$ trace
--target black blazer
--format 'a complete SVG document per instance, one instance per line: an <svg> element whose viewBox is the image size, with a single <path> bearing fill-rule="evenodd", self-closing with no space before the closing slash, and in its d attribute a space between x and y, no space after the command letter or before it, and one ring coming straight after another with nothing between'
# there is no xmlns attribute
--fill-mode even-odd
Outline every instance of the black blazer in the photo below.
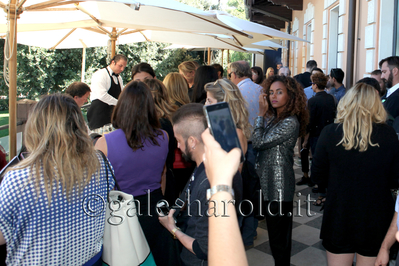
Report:
<svg viewBox="0 0 399 266"><path fill-rule="evenodd" d="M334 119L336 115L336 106L335 101L333 96L324 91L316 93L316 95L308 100L308 107L310 114L310 121L308 126L310 137L318 137L325 126L330 124L334 122Z"/></svg>
<svg viewBox="0 0 399 266"><path fill-rule="evenodd" d="M393 126L393 123L396 118L399 117L399 89L398 89L388 97L387 98L383 98L383 104L389 116L388 119L387 124L390 124L388 125ZM398 130L397 130L396 131L398 134L399 132Z"/></svg>

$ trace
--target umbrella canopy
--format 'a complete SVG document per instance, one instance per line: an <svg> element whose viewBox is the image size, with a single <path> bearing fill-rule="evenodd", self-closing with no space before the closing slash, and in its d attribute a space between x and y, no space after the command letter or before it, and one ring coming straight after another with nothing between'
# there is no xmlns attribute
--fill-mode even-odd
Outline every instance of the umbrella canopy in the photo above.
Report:
<svg viewBox="0 0 399 266"><path fill-rule="evenodd" d="M242 33L226 25L210 23L203 24L209 19L214 19L214 14L207 12L170 0L164 0L120 1L116 2L112 1L77 1L55 0L51 1L35 0L25 0L22 11L18 20L18 32L29 31L39 31L59 29L85 28L101 32L103 27L113 27L121 29L133 29L142 30L146 29L159 30L165 30L227 34L237 34L247 36L249 34ZM6 17L0 18L0 32L6 32ZM0 7L7 8L4 4L0 2Z"/></svg>
<svg viewBox="0 0 399 266"><path fill-rule="evenodd" d="M106 46L108 38L121 44L147 40L147 36L151 35L150 40L196 46L204 46L223 49L229 49L229 47L242 47L262 49L259 45L254 47L252 43L272 39L287 39L301 41L305 40L252 22L240 19L220 11L213 11L207 12L170 0L146 0L138 1L120 0L116 2L102 1L77 1L55 0L51 1L35 0L25 0L23 11L18 20L18 43L49 48L75 48L99 46ZM189 43L180 41L184 37L177 32L209 34L209 38L203 37L192 38ZM0 34L4 34L8 29L5 17L0 19ZM174 36L168 35L167 31L172 31ZM149 34L148 30L156 31ZM0 3L0 7L4 7L4 4ZM222 42L228 46L221 46Z"/></svg>

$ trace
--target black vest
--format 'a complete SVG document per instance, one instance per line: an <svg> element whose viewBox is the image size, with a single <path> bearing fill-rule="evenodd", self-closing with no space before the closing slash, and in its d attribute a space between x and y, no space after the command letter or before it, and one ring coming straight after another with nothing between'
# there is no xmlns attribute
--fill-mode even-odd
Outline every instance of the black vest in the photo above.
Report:
<svg viewBox="0 0 399 266"><path fill-rule="evenodd" d="M107 124L111 123L111 117L114 107L113 105L109 105L105 103L98 99L92 101L91 105L87 113L87 116L89 127L91 130L99 128ZM109 72L107 68L105 68L111 80L111 85L108 91L108 94L117 99L118 99L121 92L120 84L115 83L113 78Z"/></svg>

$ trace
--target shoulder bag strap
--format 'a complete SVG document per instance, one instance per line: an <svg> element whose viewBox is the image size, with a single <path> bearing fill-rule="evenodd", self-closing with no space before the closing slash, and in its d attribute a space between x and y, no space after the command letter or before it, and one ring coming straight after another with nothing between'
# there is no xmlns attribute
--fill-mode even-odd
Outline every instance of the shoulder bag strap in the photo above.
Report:
<svg viewBox="0 0 399 266"><path fill-rule="evenodd" d="M107 158L104 153L100 150L97 150L101 155L103 159L105 166L106 170L107 186L107 198L109 195L109 184L108 173L108 169L109 169L113 178L114 179L116 188L120 191L122 191L121 190L116 180L114 173L111 168L109 164L109 162Z"/></svg>

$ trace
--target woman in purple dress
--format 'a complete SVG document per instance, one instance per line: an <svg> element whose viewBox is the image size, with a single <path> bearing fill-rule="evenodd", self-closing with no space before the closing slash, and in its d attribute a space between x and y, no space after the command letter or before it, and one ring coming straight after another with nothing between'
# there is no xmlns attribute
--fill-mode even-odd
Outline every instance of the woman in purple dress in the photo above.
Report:
<svg viewBox="0 0 399 266"><path fill-rule="evenodd" d="M136 203L139 220L157 265L166 265L165 253L166 248L163 245L165 236L169 236L168 232L164 233L165 229L158 221L158 216L155 209L157 202L163 199L161 191L161 179L164 169L168 152L168 134L164 131L160 129L160 125L151 91L145 83L138 81L130 81L123 90L114 111L112 115L112 125L116 130L99 139L96 144L96 148L102 151L108 158L114 168L116 180L123 192L132 194L137 201Z"/></svg>

